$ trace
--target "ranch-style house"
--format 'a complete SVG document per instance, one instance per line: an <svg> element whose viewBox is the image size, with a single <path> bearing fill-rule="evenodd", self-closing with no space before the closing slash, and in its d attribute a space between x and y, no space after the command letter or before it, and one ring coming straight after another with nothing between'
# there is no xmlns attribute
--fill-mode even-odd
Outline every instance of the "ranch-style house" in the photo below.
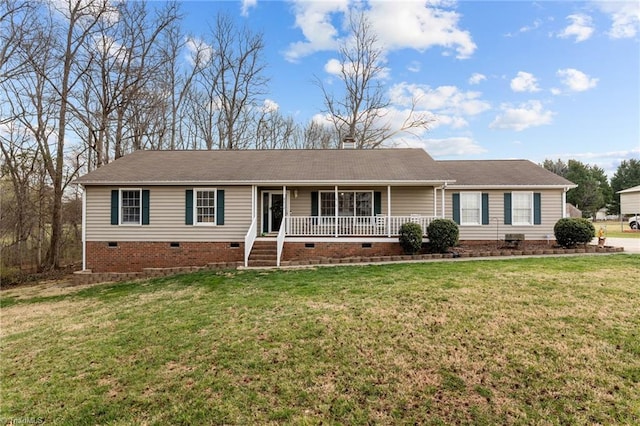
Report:
<svg viewBox="0 0 640 426"><path fill-rule="evenodd" d="M124 156L77 179L83 190L83 270L95 272L134 272L149 268L205 265L218 262L238 262L248 266L276 266L285 261L325 257L380 256L402 254L398 239L399 227L406 222L418 222L424 231L434 218L449 218L458 223L462 241L483 241L501 239L507 234L522 234L527 241L551 241L555 222L565 216L567 191L575 184L527 160L436 161L422 149L330 150L140 151Z"/></svg>

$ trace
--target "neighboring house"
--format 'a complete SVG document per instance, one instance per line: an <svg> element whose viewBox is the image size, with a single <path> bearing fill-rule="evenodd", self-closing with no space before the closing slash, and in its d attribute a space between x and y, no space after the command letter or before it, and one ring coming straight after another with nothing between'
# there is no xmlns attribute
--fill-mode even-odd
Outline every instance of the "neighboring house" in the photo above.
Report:
<svg viewBox="0 0 640 426"><path fill-rule="evenodd" d="M621 214L626 215L638 215L640 212L640 185L616 192L620 195L620 206Z"/></svg>
<svg viewBox="0 0 640 426"><path fill-rule="evenodd" d="M575 218L582 218L582 211L572 204L567 202L566 207L566 217Z"/></svg>
<svg viewBox="0 0 640 426"><path fill-rule="evenodd" d="M422 149L342 150L164 151L137 151L91 172L76 181L83 187L83 268L95 272L117 272L138 271L150 267L198 266L216 262L242 262L246 265L279 265L280 261L325 257L377 256L399 254L398 230L405 221L417 222L425 229L434 218L447 217L459 223L461 240L494 240L508 233L524 233L527 240L547 240L553 237L553 225L564 216L567 190L576 185L526 160L500 161L435 161Z"/></svg>

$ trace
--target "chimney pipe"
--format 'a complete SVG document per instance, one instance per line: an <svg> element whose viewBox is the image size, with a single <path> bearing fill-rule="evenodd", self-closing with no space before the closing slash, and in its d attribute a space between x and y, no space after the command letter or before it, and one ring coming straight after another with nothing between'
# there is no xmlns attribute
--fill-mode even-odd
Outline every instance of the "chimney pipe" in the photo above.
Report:
<svg viewBox="0 0 640 426"><path fill-rule="evenodd" d="M344 137L342 143L342 149L353 149L356 147L355 143L355 139L353 136L349 135Z"/></svg>

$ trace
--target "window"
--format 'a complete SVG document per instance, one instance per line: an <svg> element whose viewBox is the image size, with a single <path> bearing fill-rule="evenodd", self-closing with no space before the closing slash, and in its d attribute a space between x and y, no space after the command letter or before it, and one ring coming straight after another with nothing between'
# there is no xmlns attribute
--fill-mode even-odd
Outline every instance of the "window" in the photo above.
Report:
<svg viewBox="0 0 640 426"><path fill-rule="evenodd" d="M512 221L513 225L532 225L532 208L533 202L532 193L528 192L512 192Z"/></svg>
<svg viewBox="0 0 640 426"><path fill-rule="evenodd" d="M120 224L130 224L141 225L141 217L142 203L141 190L135 189L137 190L121 190L120 193L121 201Z"/></svg>
<svg viewBox="0 0 640 426"><path fill-rule="evenodd" d="M214 189L195 190L196 197L195 220L195 224L216 224L215 213L216 190Z"/></svg>
<svg viewBox="0 0 640 426"><path fill-rule="evenodd" d="M460 193L460 225L477 225L481 224L481 214L482 210L481 199L481 193Z"/></svg>
<svg viewBox="0 0 640 426"><path fill-rule="evenodd" d="M368 216L373 216L373 192L369 191L340 191L338 194L338 216L357 216L361 217ZM335 192L320 192L320 216L335 216Z"/></svg>
<svg viewBox="0 0 640 426"><path fill-rule="evenodd" d="M320 192L320 216L335 216L335 194L332 192Z"/></svg>

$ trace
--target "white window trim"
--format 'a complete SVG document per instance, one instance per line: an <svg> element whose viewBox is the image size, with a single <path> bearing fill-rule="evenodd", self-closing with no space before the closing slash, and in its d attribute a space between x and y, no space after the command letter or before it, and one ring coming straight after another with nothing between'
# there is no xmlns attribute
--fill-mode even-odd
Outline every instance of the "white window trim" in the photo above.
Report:
<svg viewBox="0 0 640 426"><path fill-rule="evenodd" d="M118 223L121 226L142 226L143 206L142 188L119 188ZM131 192L138 191L139 195L140 204L139 209L140 207L139 221L136 223L132 222L128 222L124 223L123 220L124 215L123 212L124 205L123 204L123 191Z"/></svg>
<svg viewBox="0 0 640 426"><path fill-rule="evenodd" d="M460 213L459 211L460 219L460 226L482 226L482 213L483 215L482 206L482 192L460 192ZM479 214L477 222L465 222L463 219L463 196L475 196L477 200L478 204L478 208Z"/></svg>
<svg viewBox="0 0 640 426"><path fill-rule="evenodd" d="M515 191L511 193L512 198L511 205L511 220L512 226L534 226L534 193L531 191ZM513 196L517 194L523 195L529 195L530 203L530 207L529 222L516 222L514 215L515 196Z"/></svg>
<svg viewBox="0 0 640 426"><path fill-rule="evenodd" d="M353 215L349 216L340 216L343 217L374 217L375 207L375 191L371 190L357 190L345 189L343 190L339 190L338 193L350 193L371 193L371 216L356 216L355 213L356 206L354 201L354 208ZM335 198L335 191L321 190L318 195L318 213L320 217L335 217L335 209L333 214L329 215L322 215L322 197L320 194L325 193L331 193Z"/></svg>
<svg viewBox="0 0 640 426"><path fill-rule="evenodd" d="M193 188L193 226L207 226L205 227L213 226L217 226L218 213L217 208L218 204L217 197L217 188ZM197 203L198 197L198 192L213 192L214 196L214 218L213 222L200 222L197 220L198 216L198 207Z"/></svg>

